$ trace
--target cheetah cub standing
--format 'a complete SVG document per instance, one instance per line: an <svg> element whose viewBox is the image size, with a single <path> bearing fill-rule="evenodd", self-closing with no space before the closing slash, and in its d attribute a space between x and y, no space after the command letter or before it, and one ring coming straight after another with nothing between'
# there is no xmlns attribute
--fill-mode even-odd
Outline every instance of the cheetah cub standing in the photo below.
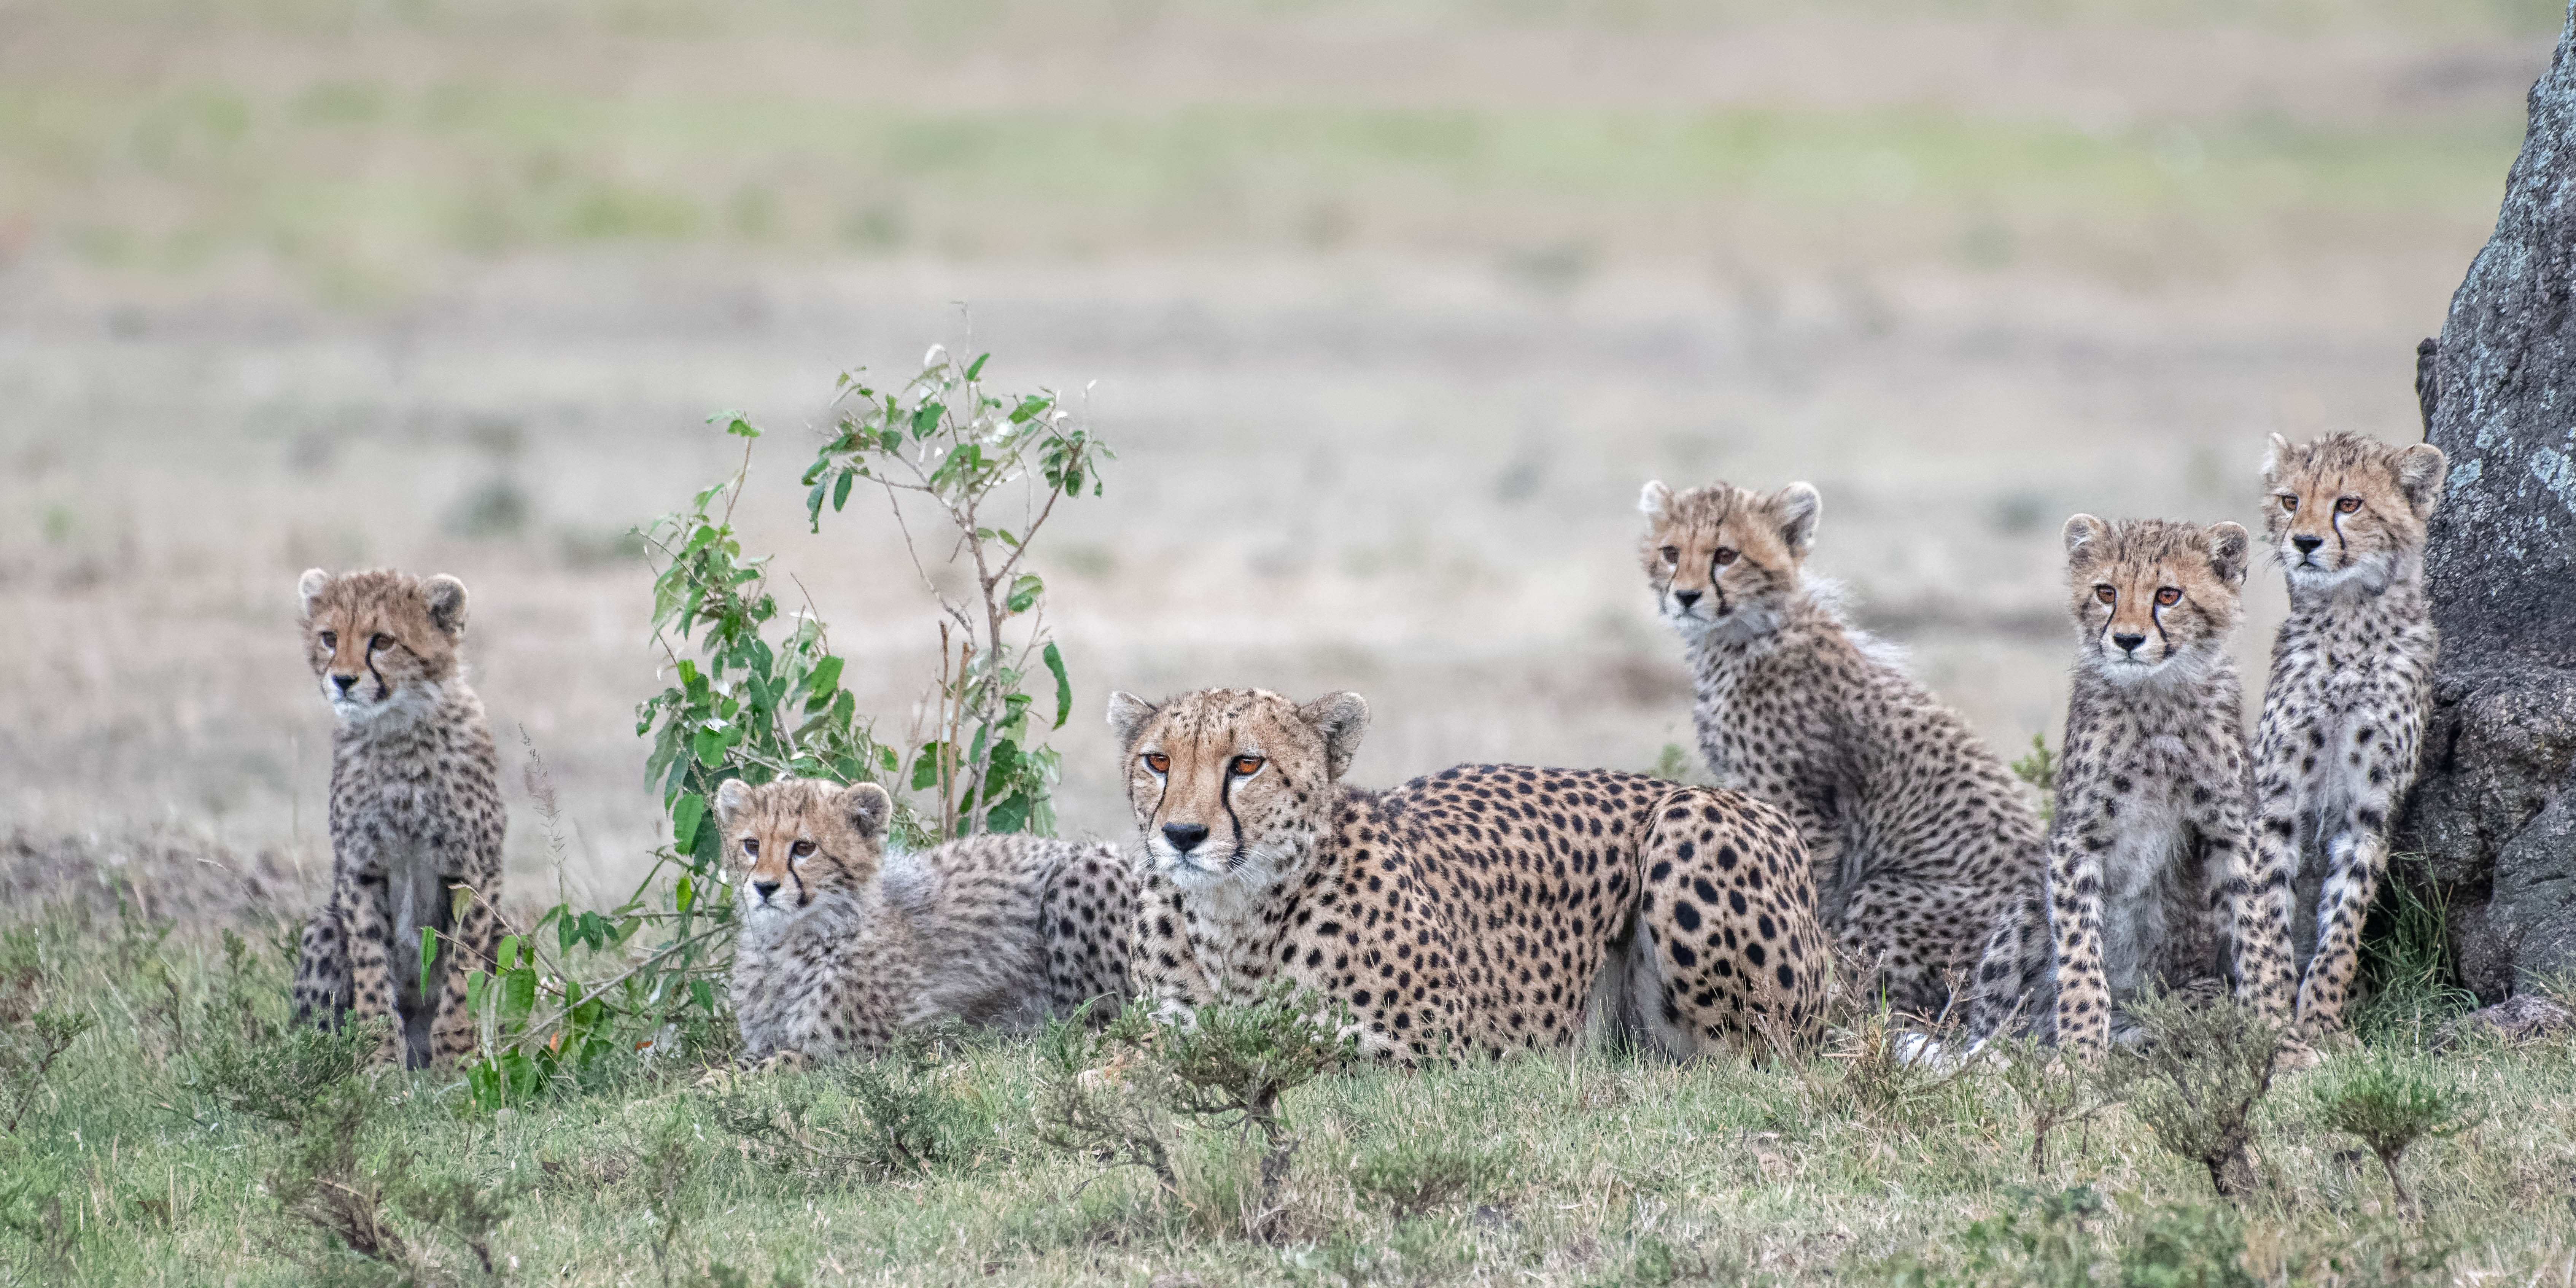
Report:
<svg viewBox="0 0 2576 1288"><path fill-rule="evenodd" d="M2143 987L2169 988L2232 970L2242 999L2286 1006L2289 978L2288 927L2246 879L2251 862L2240 679L2227 647L2239 623L2251 534L2234 522L2204 528L2157 519L2111 523L2079 513L2064 528L2072 611L2080 642L2068 712L2046 882L2046 916L2054 948L2054 1030L2061 1047L2096 1056L2109 1044L2116 1008Z"/></svg>
<svg viewBox="0 0 2576 1288"><path fill-rule="evenodd" d="M2338 431L2296 448L2274 434L2264 465L2267 534L2286 572L2291 608L2276 641L2254 755L2257 832L2265 894L2286 904L2295 879L2303 906L2313 900L2314 918L2295 932L2314 945L2297 993L2297 1021L2310 1038L2339 1030L2355 971L2359 933L2386 862L2386 832L2416 771L2439 640L2430 618L2423 564L2425 532L2444 482L2445 458L2429 443L2396 448L2361 434Z"/></svg>
<svg viewBox="0 0 2576 1288"><path fill-rule="evenodd" d="M1024 1029L1098 999L1115 1008L1128 997L1127 962L1132 903L1126 866L1113 846L1010 835L979 836L914 854L886 855L884 842L893 804L882 786L789 779L758 786L731 779L716 794L718 821L738 871L740 928L730 990L749 1062L876 1054L903 1028L944 1017Z"/></svg>
<svg viewBox="0 0 2576 1288"><path fill-rule="evenodd" d="M1807 844L1820 890L1824 922L1846 953L1872 965L1892 1005L1929 1018L1948 1007L1951 979L1969 973L2019 979L2015 937L1996 932L2041 874L2042 827L2011 774L1961 718L1902 672L1885 648L1845 623L1829 587L1803 579L1822 504L1815 488L1799 482L1768 496L1722 483L1678 493L1651 481L1639 501L1651 527L1640 553L1661 614L1683 638L1694 674L1696 728L1708 769L1724 785L1787 811Z"/></svg>
<svg viewBox="0 0 2576 1288"><path fill-rule="evenodd" d="M329 812L334 859L331 895L304 932L292 991L298 1020L394 1017L385 1056L399 1049L408 1065L446 1064L474 1050L475 1034L465 998L471 972L490 966L498 938L505 812L497 782L497 757L480 701L461 678L458 655L466 620L466 587L451 575L419 579L393 570L332 574L314 568L299 581L308 659L337 718ZM421 990L421 930L438 933L431 996Z"/></svg>

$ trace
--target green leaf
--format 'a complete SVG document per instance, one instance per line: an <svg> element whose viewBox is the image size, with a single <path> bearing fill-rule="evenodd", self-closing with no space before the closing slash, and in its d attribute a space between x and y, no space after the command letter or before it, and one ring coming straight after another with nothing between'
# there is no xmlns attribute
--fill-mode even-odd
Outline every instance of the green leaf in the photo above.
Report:
<svg viewBox="0 0 2576 1288"><path fill-rule="evenodd" d="M700 763L711 770L722 766L726 740L720 721L708 727L703 728L694 736L693 747Z"/></svg>
<svg viewBox="0 0 2576 1288"><path fill-rule="evenodd" d="M702 1012L712 1015L715 1011L715 996L711 982L704 979L691 979L690 990L693 999Z"/></svg>
<svg viewBox="0 0 2576 1288"><path fill-rule="evenodd" d="M439 995L433 988L433 982L436 977L434 966L437 954L438 936L435 927L424 925L419 928L419 996L425 999L434 999Z"/></svg>
<svg viewBox="0 0 2576 1288"><path fill-rule="evenodd" d="M1051 640L1044 646L1041 654L1044 664L1056 682L1057 700L1053 728L1062 729L1066 723L1072 708L1073 693L1062 658L1055 642Z"/></svg>
<svg viewBox="0 0 2576 1288"><path fill-rule="evenodd" d="M533 1010L539 981L536 969L532 966L522 966L510 971L503 979L503 990L500 1003L500 1019L505 1030L514 1032L523 1027Z"/></svg>
<svg viewBox="0 0 2576 1288"><path fill-rule="evenodd" d="M1006 604L1007 611L1013 614L1025 612L1034 605L1044 590L1044 583L1038 575L1032 573L1019 576L1012 585Z"/></svg>
<svg viewBox="0 0 2576 1288"><path fill-rule="evenodd" d="M936 402L924 402L913 411L910 422L911 435L916 439L926 438L937 428L940 418L945 412L944 406Z"/></svg>
<svg viewBox="0 0 2576 1288"><path fill-rule="evenodd" d="M964 374L964 379L970 381L978 379L983 368L991 356L989 352L980 355L969 365Z"/></svg>
<svg viewBox="0 0 2576 1288"><path fill-rule="evenodd" d="M930 742L922 745L916 754L911 789L918 791L932 789L938 784L943 743Z"/></svg>
<svg viewBox="0 0 2576 1288"><path fill-rule="evenodd" d="M816 482L809 491L806 502L809 518L809 531L819 532L819 515L826 493L826 485ZM843 478L843 494L847 491L845 474Z"/></svg>
<svg viewBox="0 0 2576 1288"><path fill-rule="evenodd" d="M700 820L707 814L707 800L698 793L690 792L680 797L671 810L674 843L685 844L694 840Z"/></svg>
<svg viewBox="0 0 2576 1288"><path fill-rule="evenodd" d="M692 877L684 874L677 879L675 891L675 903L677 910L683 913L689 912L694 904L696 892Z"/></svg>
<svg viewBox="0 0 2576 1288"><path fill-rule="evenodd" d="M855 475L852 471L844 470L839 475L834 486L832 504L836 514L842 510L851 492Z"/></svg>
<svg viewBox="0 0 2576 1288"><path fill-rule="evenodd" d="M728 419L725 429L727 434L747 439L757 439L763 432L750 424L742 413L734 412L721 414L709 420Z"/></svg>

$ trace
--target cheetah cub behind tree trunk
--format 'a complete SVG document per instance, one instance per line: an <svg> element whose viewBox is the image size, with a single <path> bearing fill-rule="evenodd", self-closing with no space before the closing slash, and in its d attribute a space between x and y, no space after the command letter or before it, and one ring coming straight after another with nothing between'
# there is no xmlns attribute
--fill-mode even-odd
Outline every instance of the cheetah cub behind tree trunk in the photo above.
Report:
<svg viewBox="0 0 2576 1288"><path fill-rule="evenodd" d="M2286 573L2291 608L2276 640L2254 754L2257 833L2266 891L2286 908L2293 884L2314 916L2293 921L2303 950L2313 944L2296 997L2299 1026L2312 1038L2339 1030L2356 970L2359 934L2386 862L2386 833L2416 771L2439 640L2430 618L2423 563L2424 534L2445 480L2445 457L2429 443L2397 448L2361 434L2338 431L2296 448L2274 434L2264 465L2267 536Z"/></svg>
<svg viewBox="0 0 2576 1288"><path fill-rule="evenodd" d="M1678 493L1651 481L1639 503L1651 526L1640 553L1660 613L1684 640L1695 684L1695 727L1708 768L1721 784L1787 811L1804 839L1815 868L1825 923L1846 954L1875 970L1878 986L1898 1009L1931 1018L1949 1007L1952 981L1968 974L2021 977L2008 915L2040 877L2043 832L2017 781L1961 718L1903 673L1887 649L1845 623L1830 588L1802 576L1822 505L1814 487L1798 482L1768 496L1722 483Z"/></svg>
<svg viewBox="0 0 2576 1288"><path fill-rule="evenodd" d="M730 779L716 793L717 817L738 874L740 927L730 989L749 1063L775 1056L814 1060L879 1053L902 1028L946 1017L1022 1030L1099 999L1094 1018L1125 1002L1132 902L1126 865L1113 846L1013 835L986 835L949 843L919 854L886 855L884 840L893 804L881 786L789 779L758 786Z"/></svg>
<svg viewBox="0 0 2576 1288"><path fill-rule="evenodd" d="M2287 924L2252 880L2240 680L2227 648L2239 621L2251 534L2234 522L2203 528L2159 519L2112 523L2078 514L2064 528L2072 612L2080 642L2067 718L2046 881L2046 918L2054 952L2053 1024L2062 1047L2098 1056L2113 1035L2116 1009L2143 988L2169 989L2233 971L2240 998L2286 1017L2290 973Z"/></svg>
<svg viewBox="0 0 2576 1288"><path fill-rule="evenodd" d="M479 699L461 678L458 655L466 619L466 589L454 576L419 579L391 570L332 575L315 568L299 584L308 659L337 718L329 812L334 855L332 894L304 932L292 993L298 1020L395 1019L385 1055L400 1051L408 1065L445 1064L474 1051L474 1027L464 999L471 972L490 966L498 938L505 812L498 787L496 753ZM422 989L422 930L437 932L428 992Z"/></svg>

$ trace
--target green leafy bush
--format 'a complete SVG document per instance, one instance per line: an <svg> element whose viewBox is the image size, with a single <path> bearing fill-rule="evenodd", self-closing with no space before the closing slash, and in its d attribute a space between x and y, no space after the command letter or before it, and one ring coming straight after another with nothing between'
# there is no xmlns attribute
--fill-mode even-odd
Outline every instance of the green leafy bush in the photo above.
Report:
<svg viewBox="0 0 2576 1288"><path fill-rule="evenodd" d="M2143 1050L2116 1049L2106 1057L2101 1074L2102 1086L2148 1126L2165 1150L2204 1166L2218 1195L2237 1199L2251 1192L2254 1177L2248 1154L2254 1108L2271 1087L2283 1034L2254 1010L2228 998L2201 1002L2169 995L2140 997L2128 1010L2147 1035Z"/></svg>
<svg viewBox="0 0 2576 1288"><path fill-rule="evenodd" d="M2420 1140L2449 1138L2477 1123L2470 1100L2450 1079L2401 1056L2367 1050L2344 1061L2312 1091L2322 1121L2328 1128L2359 1138L2381 1164L2400 1211L2421 1212L2418 1203L2403 1184L2399 1164L2406 1152Z"/></svg>

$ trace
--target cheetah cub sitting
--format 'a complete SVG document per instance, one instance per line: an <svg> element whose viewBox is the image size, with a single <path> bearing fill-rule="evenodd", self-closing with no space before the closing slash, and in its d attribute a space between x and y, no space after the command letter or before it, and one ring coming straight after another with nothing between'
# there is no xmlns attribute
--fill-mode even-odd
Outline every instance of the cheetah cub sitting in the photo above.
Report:
<svg viewBox="0 0 2576 1288"><path fill-rule="evenodd" d="M1126 867L1114 846L1013 835L980 835L919 853L887 855L884 842L893 802L877 784L788 779L758 786L730 779L716 793L716 812L739 882L739 932L730 990L749 1063L781 1055L793 1061L879 1053L901 1029L944 1017L1023 1030L1098 999L1112 1009L1128 998L1127 964L1132 903Z"/></svg>
<svg viewBox="0 0 2576 1288"><path fill-rule="evenodd" d="M2296 448L2274 434L2264 465L2267 535L2287 577L2291 610L2277 637L2253 757L2263 889L2286 903L2295 880L2302 906L2314 906L2313 921L2293 926L2304 948L2314 941L2297 994L2298 1024L2312 1039L2339 1030L2356 969L2359 933L2386 863L2386 833L2416 773L2439 640L2430 615L2423 563L2426 528L2440 496L2447 464L2440 450L2426 443L2397 448L2361 434L2338 431Z"/></svg>
<svg viewBox="0 0 2576 1288"><path fill-rule="evenodd" d="M2115 1035L2115 1010L2142 988L2169 989L2232 972L2246 1001L2287 1004L2289 928L2252 883L2240 681L2227 647L2239 623L2251 534L2234 522L2201 527L2159 519L2111 523L2079 513L2064 528L2072 613L2080 642L2068 711L2045 888L2045 917L2053 947L2053 981L2039 980L2025 997L2041 1030L2052 1026L2061 1047L2097 1057Z"/></svg>
<svg viewBox="0 0 2576 1288"><path fill-rule="evenodd" d="M1805 1040L1821 1015L1829 966L1802 844L1781 813L1734 792L1680 786L1633 773L1464 765L1378 793L1342 785L1369 719L1359 695L1337 692L1302 707L1266 691L1217 688L1155 704L1114 693L1109 716L1124 751L1128 791L1143 850L1133 971L1141 993L1173 1009L1259 999L1279 978L1349 1006L1361 1052L1406 1065L1437 1056L1565 1047L1596 1031L1613 1032L1677 1057Z"/></svg>
<svg viewBox="0 0 2576 1288"><path fill-rule="evenodd" d="M1887 649L1845 622L1830 586L1803 577L1822 505L1815 488L1800 482L1766 495L1721 483L1678 493L1651 481L1639 501L1650 526L1640 556L1661 615L1683 639L1695 681L1695 725L1707 767L1721 784L1787 811L1807 844L1823 895L1822 916L1846 953L1872 966L1892 1006L1929 1018L1947 1009L1954 977L2020 978L2016 938L1997 931L2042 870L2042 828L2018 783L1963 719L1905 674Z"/></svg>
<svg viewBox="0 0 2576 1288"><path fill-rule="evenodd" d="M400 1055L413 1068L470 1055L476 1043L465 991L473 970L490 967L501 931L498 914L506 817L497 781L497 757L480 701L461 676L458 656L467 616L466 587L451 575L423 579L385 570L332 575L314 568L299 583L307 658L336 717L329 815L334 857L331 895L303 933L292 994L298 1021L394 1018L384 1056ZM420 959L423 928L437 932L435 970L425 995Z"/></svg>

